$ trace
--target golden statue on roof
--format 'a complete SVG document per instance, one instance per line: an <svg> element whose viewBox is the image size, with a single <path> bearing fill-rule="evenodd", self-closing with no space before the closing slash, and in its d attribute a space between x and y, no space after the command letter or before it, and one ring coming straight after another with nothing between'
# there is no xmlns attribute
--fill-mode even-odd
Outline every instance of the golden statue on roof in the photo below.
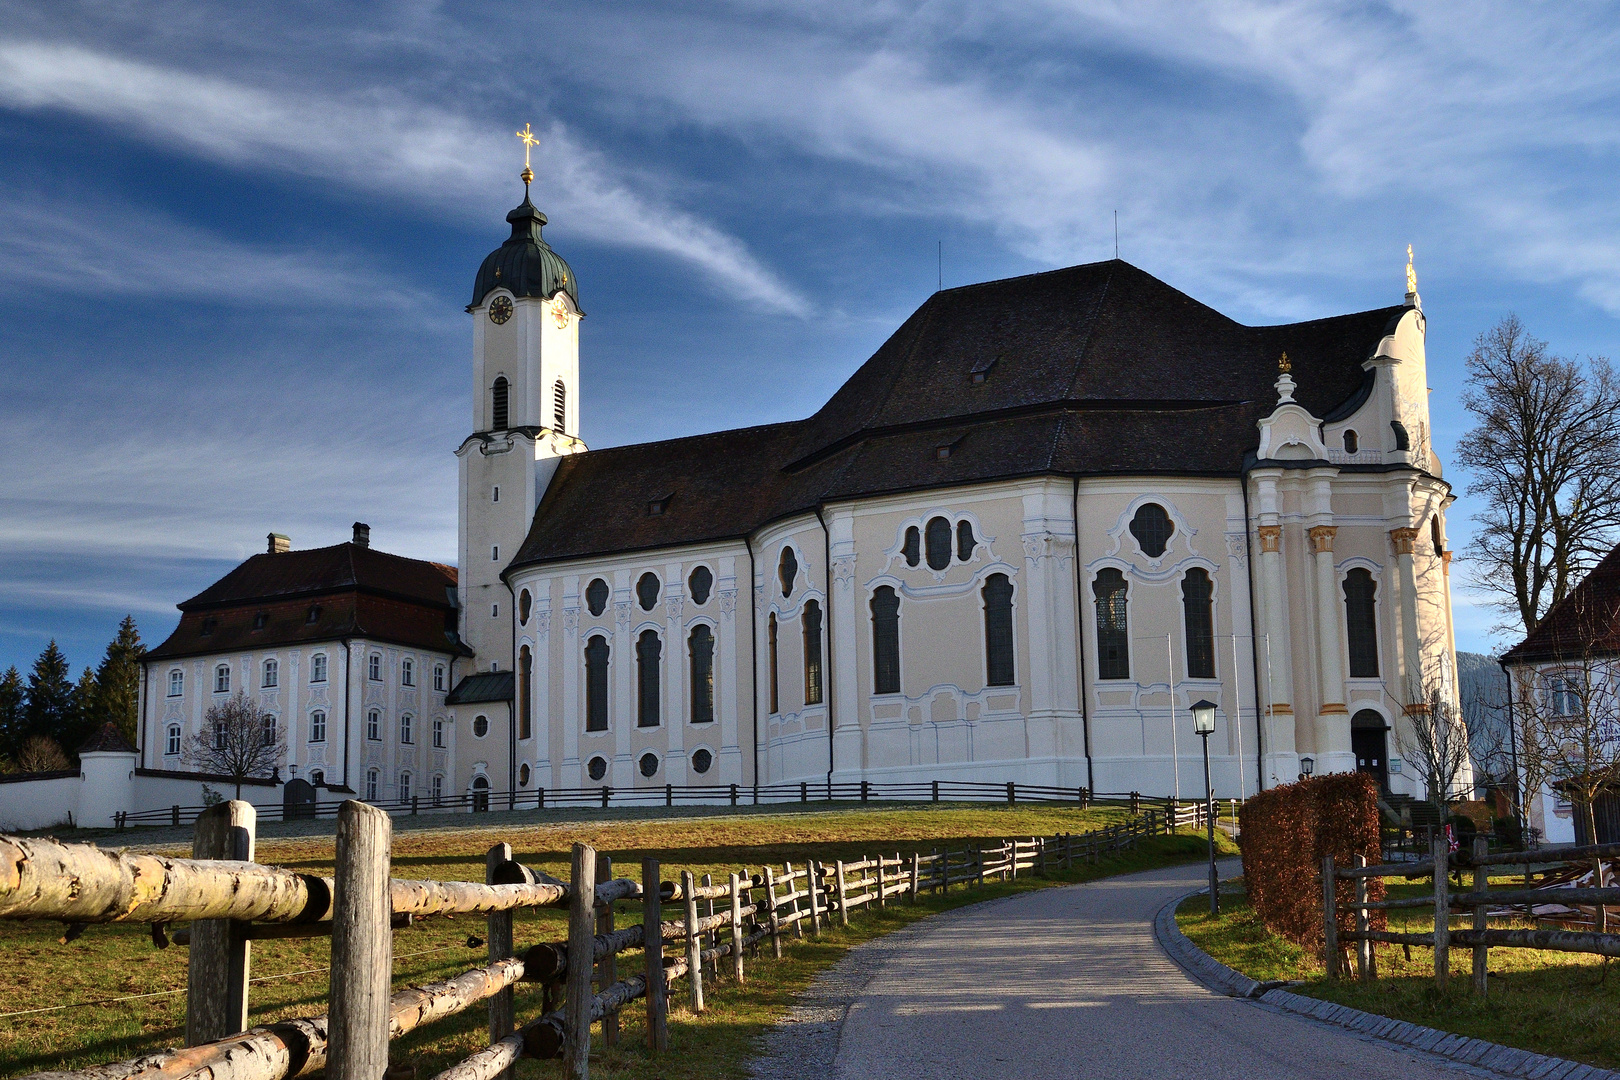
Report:
<svg viewBox="0 0 1620 1080"><path fill-rule="evenodd" d="M525 147L525 166L521 176L526 185L532 182L533 174L530 165L530 153L533 146L538 145L539 140L532 132L530 124L526 123L525 128L515 134L523 143Z"/></svg>
<svg viewBox="0 0 1620 1080"><path fill-rule="evenodd" d="M1291 373L1291 363L1286 352L1282 352L1278 364L1278 371L1285 374Z"/></svg>
<svg viewBox="0 0 1620 1080"><path fill-rule="evenodd" d="M1407 292L1414 295L1417 291L1417 279L1413 263L1413 248L1411 244L1407 245L1407 253L1408 259L1406 267L1406 276Z"/></svg>

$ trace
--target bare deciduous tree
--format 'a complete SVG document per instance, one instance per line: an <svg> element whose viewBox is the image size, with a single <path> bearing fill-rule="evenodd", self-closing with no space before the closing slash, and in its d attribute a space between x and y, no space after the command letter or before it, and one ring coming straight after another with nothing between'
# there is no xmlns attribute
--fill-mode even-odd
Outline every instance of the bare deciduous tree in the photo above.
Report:
<svg viewBox="0 0 1620 1080"><path fill-rule="evenodd" d="M56 741L46 736L36 735L27 740L17 756L16 761L19 772L40 772L65 770L71 767L71 763Z"/></svg>
<svg viewBox="0 0 1620 1080"><path fill-rule="evenodd" d="M234 698L209 708L204 716L203 730L194 734L187 743L182 756L183 762L200 770L228 777L236 784L236 798L240 799L242 781L252 777L269 775L279 762L286 749L273 716L264 712L245 693L239 692Z"/></svg>
<svg viewBox="0 0 1620 1080"><path fill-rule="evenodd" d="M1457 446L1456 462L1472 474L1468 494L1484 499L1485 509L1474 518L1480 527L1468 551L1479 567L1475 577L1507 617L1502 628L1531 633L1551 605L1564 597L1582 572L1608 551L1620 516L1620 384L1606 359L1594 358L1582 363L1548 354L1547 344L1530 336L1516 316L1510 315L1477 339L1466 361L1469 374L1463 402L1478 423Z"/></svg>
<svg viewBox="0 0 1620 1080"><path fill-rule="evenodd" d="M1396 745L1403 758L1415 765L1426 786L1429 798L1444 818L1447 799L1458 793L1459 782L1471 766L1469 733L1449 687L1439 679L1425 680L1412 688L1408 698L1415 703L1406 709L1405 724L1396 724Z"/></svg>

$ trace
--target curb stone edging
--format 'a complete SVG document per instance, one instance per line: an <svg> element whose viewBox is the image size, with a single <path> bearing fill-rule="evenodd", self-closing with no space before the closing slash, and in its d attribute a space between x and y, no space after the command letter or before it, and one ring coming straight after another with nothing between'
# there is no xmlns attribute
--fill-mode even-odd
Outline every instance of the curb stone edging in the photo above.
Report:
<svg viewBox="0 0 1620 1080"><path fill-rule="evenodd" d="M1154 920L1154 935L1159 944L1175 962L1206 987L1232 997L1252 1000L1353 1031L1364 1036L1390 1042L1503 1075L1534 1080L1620 1080L1620 1073L1558 1058L1425 1027L1290 992L1276 983L1259 983L1213 958L1189 940L1176 923L1175 911L1188 897L1208 894L1207 887L1176 897L1162 907Z"/></svg>

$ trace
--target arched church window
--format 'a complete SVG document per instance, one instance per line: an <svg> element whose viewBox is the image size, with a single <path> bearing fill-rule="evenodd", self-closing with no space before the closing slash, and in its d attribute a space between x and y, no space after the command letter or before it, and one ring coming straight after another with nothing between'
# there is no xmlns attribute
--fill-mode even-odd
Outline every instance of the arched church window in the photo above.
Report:
<svg viewBox="0 0 1620 1080"><path fill-rule="evenodd" d="M908 566L915 567L920 563L920 531L915 525L907 528L902 549L902 554Z"/></svg>
<svg viewBox="0 0 1620 1080"><path fill-rule="evenodd" d="M1439 514L1434 514L1430 519L1431 538L1434 551L1437 557L1444 551Z"/></svg>
<svg viewBox="0 0 1620 1080"><path fill-rule="evenodd" d="M660 670L661 642L656 631L648 628L639 635L636 645L636 653L638 684L638 727L657 727L660 722Z"/></svg>
<svg viewBox="0 0 1620 1080"><path fill-rule="evenodd" d="M700 565L691 572L688 581L689 593L695 605L700 606L705 605L711 594L713 582L713 574L706 566Z"/></svg>
<svg viewBox="0 0 1620 1080"><path fill-rule="evenodd" d="M566 389L564 381L559 379L554 383L553 392L554 430L559 434L566 434Z"/></svg>
<svg viewBox="0 0 1620 1080"><path fill-rule="evenodd" d="M1346 453L1351 454L1357 453L1359 448L1359 437L1356 431L1352 429L1347 429L1343 434L1343 447Z"/></svg>
<svg viewBox="0 0 1620 1080"><path fill-rule="evenodd" d="M972 558L976 543L972 525L967 519L959 521L956 528L957 544L957 556L960 561L966 562Z"/></svg>
<svg viewBox="0 0 1620 1080"><path fill-rule="evenodd" d="M1129 526L1129 530L1136 539L1143 553L1153 559L1162 556L1175 529L1163 507L1155 503L1145 503L1138 509Z"/></svg>
<svg viewBox="0 0 1620 1080"><path fill-rule="evenodd" d="M928 521L925 534L927 563L932 570L944 570L950 564L952 544L951 527L949 521L943 517L934 517Z"/></svg>
<svg viewBox="0 0 1620 1080"><path fill-rule="evenodd" d="M1015 668L1012 602L1013 589L1007 575L998 573L988 576L981 591L984 607L986 651L986 682L992 686L1007 686L1015 684Z"/></svg>
<svg viewBox="0 0 1620 1080"><path fill-rule="evenodd" d="M495 379L492 389L492 430L505 430L508 426L509 413L508 408L509 386L507 379L502 376Z"/></svg>
<svg viewBox="0 0 1620 1080"><path fill-rule="evenodd" d="M523 645L520 651L518 668L519 696L519 739L530 739L532 734L532 713L533 653L528 645Z"/></svg>
<svg viewBox="0 0 1620 1080"><path fill-rule="evenodd" d="M1098 648L1098 679L1129 679L1129 665L1127 607L1127 584L1120 569L1110 567L1099 571L1093 583L1096 612Z"/></svg>
<svg viewBox="0 0 1620 1080"><path fill-rule="evenodd" d="M590 636L584 651L586 663L586 731L606 731L608 727L608 668L610 649L606 639L602 634Z"/></svg>
<svg viewBox="0 0 1620 1080"><path fill-rule="evenodd" d="M779 711L778 650L778 619L773 611L768 617L767 625L768 687L768 712L774 714Z"/></svg>
<svg viewBox="0 0 1620 1080"><path fill-rule="evenodd" d="M883 586L875 590L870 604L873 627L873 650L874 692L880 694L899 693L901 689L899 646L899 597L891 586Z"/></svg>
<svg viewBox="0 0 1620 1080"><path fill-rule="evenodd" d="M596 578L587 586L585 597L588 610L593 617L601 617L609 597L609 588L606 582L600 578Z"/></svg>
<svg viewBox="0 0 1620 1080"><path fill-rule="evenodd" d="M791 546L783 548L779 562L779 576L782 594L784 598L791 594L795 580L798 574L799 566L797 558Z"/></svg>
<svg viewBox="0 0 1620 1080"><path fill-rule="evenodd" d="M714 694L713 671L714 638L710 627L701 623L693 627L689 637L689 653L691 684L691 722L695 724L712 722L714 718Z"/></svg>
<svg viewBox="0 0 1620 1080"><path fill-rule="evenodd" d="M661 587L661 582L655 573L646 572L637 580L636 591L641 608L646 611L651 611L657 602Z"/></svg>
<svg viewBox="0 0 1620 1080"><path fill-rule="evenodd" d="M1376 621L1376 583L1368 569L1358 567L1348 571L1343 586L1345 598L1350 676L1354 678L1373 678L1379 675Z"/></svg>
<svg viewBox="0 0 1620 1080"><path fill-rule="evenodd" d="M805 691L805 705L821 704L823 698L822 614L818 601L811 600L806 602L802 619Z"/></svg>
<svg viewBox="0 0 1620 1080"><path fill-rule="evenodd" d="M1213 615L1213 584L1207 572L1200 568L1192 568L1185 574L1182 584L1182 595L1184 608L1185 650L1188 678L1215 678Z"/></svg>

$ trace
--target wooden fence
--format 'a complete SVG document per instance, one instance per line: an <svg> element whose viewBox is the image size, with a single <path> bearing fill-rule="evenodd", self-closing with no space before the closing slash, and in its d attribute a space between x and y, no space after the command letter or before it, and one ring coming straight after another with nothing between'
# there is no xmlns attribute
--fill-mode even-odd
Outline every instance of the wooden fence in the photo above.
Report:
<svg viewBox="0 0 1620 1080"><path fill-rule="evenodd" d="M876 801L992 801L1015 805L1019 803L1072 803L1081 807L1104 805L1128 808L1134 815L1148 799L1138 793L1095 793L1084 787L1069 788L1008 782L936 780L921 782L802 782L766 785L663 785L623 788L604 785L582 788L537 788L508 791L478 791L435 797L415 795L403 800L366 800L370 804L399 816L438 813L474 813L580 807L775 804L821 802L866 803ZM193 823L209 806L176 804L169 807L113 814L113 826L119 829L141 825L178 826ZM283 806L267 805L257 808L261 820L274 821L336 816L340 803L329 802ZM1193 812L1194 802L1180 803L1182 815ZM1177 805L1166 798L1154 805Z"/></svg>
<svg viewBox="0 0 1620 1080"><path fill-rule="evenodd" d="M76 1072L39 1073L29 1080L279 1080L325 1071L334 1080L380 1080L389 1066L389 1040L487 1000L491 1043L434 1080L495 1080L521 1058L564 1058L567 1076L585 1078L593 1023L609 1045L618 1039L618 1012L637 999L645 1003L650 1048L667 1047L667 997L683 978L692 1011L704 1011L704 980L745 981L744 959L768 940L773 958L782 956L784 938L815 934L863 909L919 899L920 894L1063 869L1137 847L1143 838L1170 831L1170 819L1153 807L1121 824L1082 834L1007 839L995 845L740 869L717 881L685 871L666 881L658 859L643 859L639 881L613 877L611 858L575 843L567 882L514 862L509 844L496 844L487 854L485 883L425 881L390 877L391 817L378 807L351 800L339 811L334 877L302 874L253 862L257 814L249 803L232 801L211 807L197 819L192 859L104 851L92 845L0 836L0 918L152 924L154 944L166 945L168 923L191 922L172 939L189 947L186 1047ZM321 935L332 935L328 1014L247 1029L249 951L255 938ZM393 932L417 916L453 913L486 914L490 963L447 980L390 994ZM519 950L513 934L513 911L539 907L568 909L568 936ZM519 980L543 985L541 1015L518 1024L512 989ZM616 927L614 904L640 900L641 921ZM619 966L621 954L641 950L639 970Z"/></svg>
<svg viewBox="0 0 1620 1080"><path fill-rule="evenodd" d="M1349 968L1341 951L1353 944L1358 978L1369 981L1377 976L1374 942L1433 948L1435 987L1444 991L1450 974L1450 947L1456 945L1472 949L1472 989L1485 995L1489 948L1527 948L1620 957L1620 935L1607 933L1607 905L1620 904L1620 887L1489 888L1490 867L1523 866L1527 885L1532 865L1585 863L1596 871L1595 884L1602 885L1603 860L1620 856L1620 844L1489 854L1487 837L1477 836L1471 853L1452 853L1445 837L1433 838L1427 863L1388 863L1369 867L1362 856L1357 867L1335 867L1332 856L1325 858L1321 874L1327 975L1334 980ZM1510 918L1536 920L1532 908L1545 905L1591 906L1594 933L1547 928L1489 928L1493 908ZM1428 933L1402 933L1369 929L1369 911L1427 908L1434 913L1434 930ZM1368 901L1366 883L1371 878L1433 879L1433 895ZM1338 928L1336 882L1354 881L1356 898L1347 905L1354 914L1357 929L1345 932ZM1450 873L1472 870L1472 891L1455 893L1450 890ZM1451 928L1458 911L1472 916L1471 928Z"/></svg>

